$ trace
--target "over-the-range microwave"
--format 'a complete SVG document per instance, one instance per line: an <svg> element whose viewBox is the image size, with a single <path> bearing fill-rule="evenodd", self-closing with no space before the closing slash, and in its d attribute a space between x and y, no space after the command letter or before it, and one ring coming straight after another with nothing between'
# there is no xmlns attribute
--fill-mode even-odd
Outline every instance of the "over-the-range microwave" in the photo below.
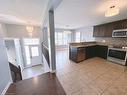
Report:
<svg viewBox="0 0 127 95"><path fill-rule="evenodd" d="M119 29L117 30L113 30L112 35L112 37L121 37L119 38L123 37L127 37L127 29Z"/></svg>

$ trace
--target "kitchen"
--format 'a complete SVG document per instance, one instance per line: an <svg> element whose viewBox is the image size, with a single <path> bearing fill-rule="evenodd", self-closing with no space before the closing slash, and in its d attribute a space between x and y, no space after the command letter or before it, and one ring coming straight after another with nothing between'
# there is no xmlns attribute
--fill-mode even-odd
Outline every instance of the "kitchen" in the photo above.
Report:
<svg viewBox="0 0 127 95"><path fill-rule="evenodd" d="M26 95L25 93L39 94L52 95L50 94L57 95L127 95L127 46L127 4L126 0L49 0L50 2L46 12L44 16L43 23L44 25L41 24L41 28L42 32L39 35L41 41L43 58L44 66L44 71L48 72L49 80L45 78L39 77L34 77L33 80L27 80L23 84L25 85L18 84L16 88L16 94L19 93L18 95ZM29 11L35 8L31 6L29 10L25 14L34 11ZM39 6L33 0L33 5ZM40 0L38 4L43 4L42 0ZM38 25L40 21L42 24L42 19L39 19ZM56 79L52 76L52 72L54 76L55 74ZM12 35L12 32L6 33ZM57 86L58 83L62 86ZM25 1L24 4L22 5L26 5ZM53 3L52 1L57 1ZM12 1L12 6L14 5ZM39 18L40 15L36 17ZM18 34L17 32L13 34ZM14 9L9 7L7 8ZM18 11L16 10L17 15ZM30 3L28 0L28 4ZM37 13L33 13L33 15ZM0 58L2 59L2 55ZM51 8L50 10L49 5Z"/></svg>
<svg viewBox="0 0 127 95"><path fill-rule="evenodd" d="M123 0L118 1L114 0L63 0L56 10L54 11L55 25L55 29L56 51L56 70L57 76L67 95L126 95L127 93L127 85L126 81L127 79L126 72L127 74L126 63L127 58L126 55L127 55L126 50L127 45L126 30L122 30L127 28L127 16L126 12L127 6L126 8L127 3ZM62 48L62 44L68 47L69 44L69 49L67 48ZM117 5L120 6L117 10ZM120 33L118 32L121 31Z"/></svg>
<svg viewBox="0 0 127 95"><path fill-rule="evenodd" d="M123 19L121 20L117 20L112 22L100 24L98 24L87 30L83 29L84 35L80 34L80 38L82 38L82 36L87 36L90 38L87 34L89 31L89 33L91 37L91 41L85 39L84 41L82 40L75 42L73 42L69 43L69 49L67 55L63 54L67 51L62 51L60 56L56 56L62 59L58 60L57 64L61 63L63 65L58 65L57 68L61 67L60 68L58 72L58 77L63 87L67 93L67 95L118 95L126 95L127 93L126 89L127 89L126 85L127 75L126 77L127 71L126 73L127 67L126 69L127 61L127 19ZM67 56L67 58L66 59L63 57ZM78 32L80 31L82 30L78 30ZM94 33L90 33L91 31Z"/></svg>
<svg viewBox="0 0 127 95"><path fill-rule="evenodd" d="M94 26L93 33L93 37L95 37L95 41L93 42L86 42L74 43L70 43L69 54L69 59L77 63L85 60L91 58L96 57L100 57L106 59L110 61L124 65L126 65L127 63L127 19L123 20L108 23Z"/></svg>

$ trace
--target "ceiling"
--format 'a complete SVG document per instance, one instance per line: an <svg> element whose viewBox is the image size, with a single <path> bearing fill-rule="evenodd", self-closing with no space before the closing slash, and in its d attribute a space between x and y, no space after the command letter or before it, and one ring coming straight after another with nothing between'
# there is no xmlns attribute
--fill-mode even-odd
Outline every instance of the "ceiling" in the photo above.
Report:
<svg viewBox="0 0 127 95"><path fill-rule="evenodd" d="M39 26L41 25L45 10L46 10L46 6L48 5L49 0L0 0L0 22L2 22L12 24L27 24L25 23Z"/></svg>
<svg viewBox="0 0 127 95"><path fill-rule="evenodd" d="M76 29L82 27L86 27L95 25L105 23L110 22L127 18L127 0L63 0L60 5L59 5L55 11L55 27L60 28L72 29ZM116 16L110 17L105 17L104 14L105 16L105 11L114 4L118 6L120 9L120 14Z"/></svg>
<svg viewBox="0 0 127 95"><path fill-rule="evenodd" d="M75 29L82 27L87 27L95 25L109 22L127 18L127 0L62 0L62 1L56 9L55 12L55 26L56 28ZM2 22L12 24L24 24L28 23L34 25L40 26L43 20L43 17L47 6L49 2L49 0L0 0L0 22ZM120 14L116 16L110 17L108 17L108 18L104 16L105 12L109 7L113 5L113 4L117 5L120 9Z"/></svg>

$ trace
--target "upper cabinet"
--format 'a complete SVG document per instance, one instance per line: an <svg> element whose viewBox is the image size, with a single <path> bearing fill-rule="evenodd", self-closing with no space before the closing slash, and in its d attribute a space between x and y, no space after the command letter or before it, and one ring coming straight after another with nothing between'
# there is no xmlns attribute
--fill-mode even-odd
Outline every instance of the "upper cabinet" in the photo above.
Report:
<svg viewBox="0 0 127 95"><path fill-rule="evenodd" d="M93 37L112 37L112 34L113 30L119 29L123 29L127 28L127 20L120 20L122 21L117 21L109 23L99 25L95 26L94 25Z"/></svg>

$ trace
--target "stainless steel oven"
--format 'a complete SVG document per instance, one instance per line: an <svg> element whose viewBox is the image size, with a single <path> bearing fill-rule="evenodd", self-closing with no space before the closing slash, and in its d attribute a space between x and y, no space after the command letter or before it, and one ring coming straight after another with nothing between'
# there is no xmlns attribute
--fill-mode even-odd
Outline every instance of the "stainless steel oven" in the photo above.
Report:
<svg viewBox="0 0 127 95"><path fill-rule="evenodd" d="M111 48L109 48L108 51L107 59L110 61L111 61L124 65L126 65L127 61L127 50L125 49Z"/></svg>

